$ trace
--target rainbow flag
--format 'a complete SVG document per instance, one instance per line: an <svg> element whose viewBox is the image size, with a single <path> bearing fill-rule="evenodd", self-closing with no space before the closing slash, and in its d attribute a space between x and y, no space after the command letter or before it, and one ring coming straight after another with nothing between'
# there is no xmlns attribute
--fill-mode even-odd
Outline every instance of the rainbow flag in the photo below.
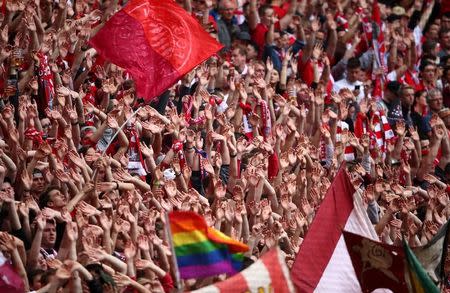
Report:
<svg viewBox="0 0 450 293"><path fill-rule="evenodd" d="M237 273L242 266L243 253L249 250L248 246L227 236L214 228L208 227L204 219L199 215L193 212L178 211L169 213L169 218L173 244L181 278L184 279L206 277L225 273L231 275Z"/></svg>

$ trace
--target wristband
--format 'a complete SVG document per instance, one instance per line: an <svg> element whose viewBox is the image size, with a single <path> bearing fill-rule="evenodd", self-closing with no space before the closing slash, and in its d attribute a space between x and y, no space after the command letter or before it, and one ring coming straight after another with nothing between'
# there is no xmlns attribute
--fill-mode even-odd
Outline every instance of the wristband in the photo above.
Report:
<svg viewBox="0 0 450 293"><path fill-rule="evenodd" d="M177 173L175 173L176 178L177 177L181 175L181 172Z"/></svg>
<svg viewBox="0 0 450 293"><path fill-rule="evenodd" d="M115 184L116 182L116 190L119 190L119 184L116 180Z"/></svg>
<svg viewBox="0 0 450 293"><path fill-rule="evenodd" d="M232 158L233 158L237 156L237 152L236 154L232 154L234 155L230 154L231 159Z"/></svg>
<svg viewBox="0 0 450 293"><path fill-rule="evenodd" d="M71 122L71 125L78 125L79 123L79 121L75 121L77 122Z"/></svg>

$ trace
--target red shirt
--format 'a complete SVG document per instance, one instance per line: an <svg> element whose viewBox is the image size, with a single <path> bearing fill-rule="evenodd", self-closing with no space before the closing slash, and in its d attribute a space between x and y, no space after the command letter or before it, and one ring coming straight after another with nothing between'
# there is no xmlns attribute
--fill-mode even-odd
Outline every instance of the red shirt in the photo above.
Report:
<svg viewBox="0 0 450 293"><path fill-rule="evenodd" d="M159 279L160 282L165 292L167 293L171 292L172 289L174 289L174 286L172 278L170 274L169 273L165 273L167 274L162 278Z"/></svg>
<svg viewBox="0 0 450 293"><path fill-rule="evenodd" d="M252 40L257 44L261 51L263 49L266 42L266 34L268 31L268 27L265 25L261 23L259 23L256 27L254 31L252 33Z"/></svg>
<svg viewBox="0 0 450 293"><path fill-rule="evenodd" d="M252 34L252 40L258 45L260 52L262 52L266 43L266 34L269 30L267 26L265 24L261 23L259 23L253 31ZM275 25L275 30L280 30L280 25L278 21Z"/></svg>

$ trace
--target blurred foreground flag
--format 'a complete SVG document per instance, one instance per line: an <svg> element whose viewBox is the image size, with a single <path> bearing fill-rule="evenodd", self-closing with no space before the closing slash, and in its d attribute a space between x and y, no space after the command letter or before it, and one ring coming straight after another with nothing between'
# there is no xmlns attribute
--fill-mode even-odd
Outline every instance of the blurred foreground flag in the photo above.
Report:
<svg viewBox="0 0 450 293"><path fill-rule="evenodd" d="M242 253L248 251L248 246L227 236L214 228L208 227L204 218L193 212L179 211L169 213L170 228L172 235L172 240L180 275L182 279L197 278L212 276L220 274L227 274L232 275L240 271L242 267L243 255Z"/></svg>
<svg viewBox="0 0 450 293"><path fill-rule="evenodd" d="M138 96L143 97L147 102L159 95L196 66L220 50L223 46L211 37L201 26L198 22L172 0L131 0L125 7L114 15L94 37L90 39L90 43L98 52L101 56L115 64L129 71L136 82Z"/></svg>
<svg viewBox="0 0 450 293"><path fill-rule="evenodd" d="M434 293L438 293L439 290L433 281L433 277L443 280L443 277L438 268L443 266L445 258L446 248L441 245L445 244L435 236L430 245L418 247L411 249L405 240L403 240L403 247L396 246L378 242L356 234L344 231L344 238L357 276L363 292L373 292L377 289L381 288L390 289L390 292ZM420 256L425 262L421 263L418 257Z"/></svg>
<svg viewBox="0 0 450 293"><path fill-rule="evenodd" d="M407 242L403 238L403 246L406 257L407 271L409 273L410 287L410 292L417 293L439 293L440 291L434 283L430 277L409 246Z"/></svg>
<svg viewBox="0 0 450 293"><path fill-rule="evenodd" d="M289 275L289 270L286 265L283 254L278 247L275 247L263 255L263 256L250 266L241 272L226 280L191 292L200 293L221 293L234 292L238 293L245 292L251 293L272 292L293 293L295 290Z"/></svg>
<svg viewBox="0 0 450 293"><path fill-rule="evenodd" d="M342 231L343 229L372 239L379 239L370 221L361 201L361 197L355 190L345 169L345 165L342 165L319 208L300 248L291 271L291 276L297 291L302 293L307 292L361 292L360 284L353 268L351 259L346 247Z"/></svg>
<svg viewBox="0 0 450 293"><path fill-rule="evenodd" d="M0 292L5 292L16 293L25 292L24 283L21 277L15 270L11 262L7 260L0 251Z"/></svg>

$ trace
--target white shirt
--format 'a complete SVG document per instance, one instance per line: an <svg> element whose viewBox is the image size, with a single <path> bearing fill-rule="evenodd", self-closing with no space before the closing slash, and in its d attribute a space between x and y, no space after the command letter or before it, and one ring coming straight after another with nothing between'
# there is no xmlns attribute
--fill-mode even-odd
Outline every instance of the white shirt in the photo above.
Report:
<svg viewBox="0 0 450 293"><path fill-rule="evenodd" d="M356 98L358 104L364 97L364 92L363 83L360 81L355 81L354 83L350 83L347 79L342 79L334 83L333 87L333 91L337 93L339 93L340 90L346 88L352 91L356 90L355 89L355 86L359 86L359 94Z"/></svg>

